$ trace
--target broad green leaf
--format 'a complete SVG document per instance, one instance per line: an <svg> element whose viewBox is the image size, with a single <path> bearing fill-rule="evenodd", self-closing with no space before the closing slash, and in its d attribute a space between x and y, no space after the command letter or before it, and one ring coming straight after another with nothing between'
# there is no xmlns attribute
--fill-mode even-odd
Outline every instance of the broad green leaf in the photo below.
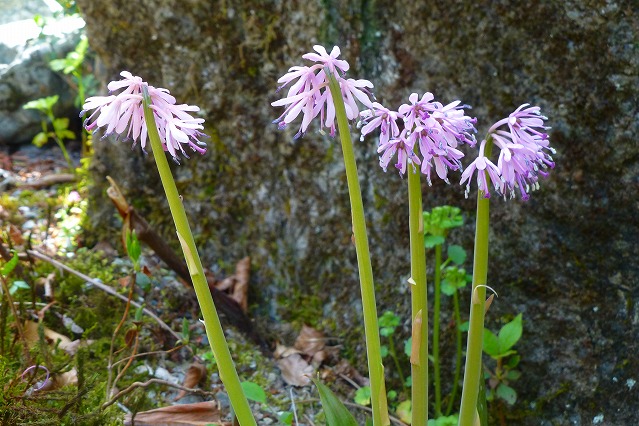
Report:
<svg viewBox="0 0 639 426"><path fill-rule="evenodd" d="M283 424L289 426L291 426L293 422L294 418L294 414L288 411L284 411L278 414L278 421Z"/></svg>
<svg viewBox="0 0 639 426"><path fill-rule="evenodd" d="M61 139L75 139L76 137L74 132L70 130L67 129L60 132L59 137Z"/></svg>
<svg viewBox="0 0 639 426"><path fill-rule="evenodd" d="M47 134L43 132L39 132L32 140L32 144L39 148L43 146L48 142L49 138Z"/></svg>
<svg viewBox="0 0 639 426"><path fill-rule="evenodd" d="M462 265L465 261L467 256L465 250L461 246L457 245L450 245L447 250L448 258L453 262L458 265Z"/></svg>
<svg viewBox="0 0 639 426"><path fill-rule="evenodd" d="M494 333L487 329L484 329L483 344L483 348L484 352L493 357L501 355L500 347L500 343L498 337Z"/></svg>
<svg viewBox="0 0 639 426"><path fill-rule="evenodd" d="M504 325L499 332L498 338L501 352L505 352L511 349L517 342L521 338L522 332L522 314L520 313L510 322Z"/></svg>
<svg viewBox="0 0 639 426"><path fill-rule="evenodd" d="M261 386L253 382L247 381L242 381L241 384L242 389L247 399L264 404L266 403L266 393Z"/></svg>
<svg viewBox="0 0 639 426"><path fill-rule="evenodd" d="M53 106L58 102L59 96L57 95L48 97L42 98L31 101L23 105L23 109L35 109L39 110L44 113L46 113L51 110Z"/></svg>
<svg viewBox="0 0 639 426"><path fill-rule="evenodd" d="M65 130L68 129L69 123L69 119L67 118L55 118L52 123L53 127L57 133Z"/></svg>
<svg viewBox="0 0 639 426"><path fill-rule="evenodd" d="M458 327L461 332L468 332L469 328L469 322L467 321L460 323L459 327Z"/></svg>
<svg viewBox="0 0 639 426"><path fill-rule="evenodd" d="M152 282L148 276L142 273L138 273L137 275L136 273L136 285L140 287L145 292L150 290Z"/></svg>
<svg viewBox="0 0 639 426"><path fill-rule="evenodd" d="M452 296L457 290L456 286L451 284L447 279L443 279L441 283L441 292L448 296Z"/></svg>
<svg viewBox="0 0 639 426"><path fill-rule="evenodd" d="M19 260L17 253L13 251L11 259L3 265L0 271L3 277L7 277L14 269L17 265Z"/></svg>
<svg viewBox="0 0 639 426"><path fill-rule="evenodd" d="M354 401L358 404L361 405L366 406L370 405L371 401L371 390L369 386L364 386L357 389L357 390L354 397Z"/></svg>
<svg viewBox="0 0 639 426"><path fill-rule="evenodd" d="M312 379L318 389L322 406L325 413L327 426L357 426L357 422L341 401L337 398L329 388L316 379Z"/></svg>
<svg viewBox="0 0 639 426"><path fill-rule="evenodd" d="M398 326L399 325L401 320L400 317L391 311L386 311L383 315L379 317L378 323L380 328L383 327L390 327L394 328Z"/></svg>
<svg viewBox="0 0 639 426"><path fill-rule="evenodd" d="M500 383L496 390L496 396L501 399L505 400L509 405L513 405L517 399L517 394L515 390L509 386L504 384L505 383Z"/></svg>
<svg viewBox="0 0 639 426"><path fill-rule="evenodd" d="M427 424L429 425L427 426L457 426L458 422L458 417L457 413L449 416L443 416L439 417L436 419L429 419Z"/></svg>
<svg viewBox="0 0 639 426"><path fill-rule="evenodd" d="M380 348L380 350L382 358L384 358L389 355L389 350L387 345L381 345Z"/></svg>
<svg viewBox="0 0 639 426"><path fill-rule="evenodd" d="M435 235L426 235L424 239L426 249L427 248L432 248L436 246L444 243L445 239L443 236Z"/></svg>
<svg viewBox="0 0 639 426"><path fill-rule="evenodd" d="M392 401L396 399L398 395L396 391L395 390L391 390L387 392L387 398Z"/></svg>

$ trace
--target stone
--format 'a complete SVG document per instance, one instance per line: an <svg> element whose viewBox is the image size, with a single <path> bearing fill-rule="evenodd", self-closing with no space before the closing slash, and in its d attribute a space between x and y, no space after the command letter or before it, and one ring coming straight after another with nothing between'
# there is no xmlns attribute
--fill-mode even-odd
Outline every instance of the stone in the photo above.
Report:
<svg viewBox="0 0 639 426"><path fill-rule="evenodd" d="M75 95L68 89L68 83L57 73L49 68L49 60L65 57L68 52L72 51L80 40L81 30L84 24L81 18L69 16L54 18L53 13L44 2L29 0L21 7L21 2L7 1L0 5L0 78L0 145L15 145L29 143L36 134L41 131L42 114L34 110L25 110L21 107L29 101L57 94L60 98L53 111L59 117L70 116L77 122L77 109L73 104ZM39 36L40 30L32 18L37 12L46 17L46 24L42 36Z"/></svg>
<svg viewBox="0 0 639 426"><path fill-rule="evenodd" d="M505 414L521 425L589 423L601 412L610 424L636 424L639 420L629 389L610 380L612 374L622 381L639 375L637 305L639 238L638 206L639 192L639 106L636 101L639 84L639 14L632 1L473 2L389 2L290 2L241 0L214 7L206 0L158 0L97 2L77 0L85 15L90 43L105 64L104 84L125 69L159 87L167 87L180 102L202 106L210 137L208 153L174 168L206 265L214 269L217 261L233 262L249 254L253 265L251 290L256 316L299 320L301 309L314 309L315 327L347 339L343 344L350 354L364 354L358 280L340 143L313 132L293 142L294 130L280 131L270 122L282 112L269 106L275 100L276 80L316 44L339 45L352 67L350 76L372 80L377 97L386 105L396 107L412 92L431 91L444 103L459 99L474 106L480 134L525 101L539 105L549 120L557 167L528 202L494 200L491 204L491 249L488 284L500 294L488 313L487 326L495 331L505 319L523 311L524 336L520 344L522 378L512 384L520 397L516 407ZM356 146L378 291L379 313L391 308L407 319L410 304L406 285L409 272L406 182L393 173L385 174L378 168L374 142L368 139ZM151 158L109 140L96 141L94 202L90 209L96 235L106 227L115 239L117 233L112 210L104 198L105 175L112 174L169 239L175 236ZM453 185L424 186L425 209L446 203L461 206L467 218L464 228L450 238L472 252L474 199L465 200L453 177ZM468 290L461 300L468 307Z"/></svg>

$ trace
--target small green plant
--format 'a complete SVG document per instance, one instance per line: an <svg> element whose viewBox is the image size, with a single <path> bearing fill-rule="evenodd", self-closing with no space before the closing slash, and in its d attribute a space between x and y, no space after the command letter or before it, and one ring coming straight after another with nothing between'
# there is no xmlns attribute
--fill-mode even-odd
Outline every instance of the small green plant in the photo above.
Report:
<svg viewBox="0 0 639 426"><path fill-rule="evenodd" d="M41 120L42 131L33 138L32 143L38 147L45 145L50 139L54 139L60 148L62 152L70 170L74 171L73 163L64 144L64 139L75 139L75 134L69 128L69 118L56 118L53 111L53 107L60 100L58 95L48 97L42 98L28 102L23 107L23 109L34 109L39 111L45 115L49 120ZM49 121L53 129L49 131Z"/></svg>
<svg viewBox="0 0 639 426"><path fill-rule="evenodd" d="M63 74L72 76L72 80L68 82L70 87L78 93L74 101L75 106L80 110L83 103L86 98L87 92L92 90L96 85L95 79L92 74L84 72L84 65L89 45L87 37L83 35L76 47L73 51L68 53L66 57L61 59L55 59L49 62L51 69L57 72L62 72ZM82 150L83 156L90 154L89 132L85 129L82 130Z"/></svg>
<svg viewBox="0 0 639 426"><path fill-rule="evenodd" d="M517 393L510 385L510 383L517 380L521 376L521 372L516 369L520 361L520 355L513 348L516 343L520 340L523 331L522 318L521 312L511 321L502 326L498 333L496 334L484 328L483 348L484 352L494 360L495 366L493 371L485 366L485 370L488 381L488 387L486 393L487 400L491 401L497 398L502 400L511 406L517 401Z"/></svg>
<svg viewBox="0 0 639 426"><path fill-rule="evenodd" d="M286 426L291 426L294 418L294 413L287 411L280 411L278 412L269 405L267 401L267 395L264 389L259 384L249 381L241 381L241 387L248 400L259 403L264 408L272 414L278 419L279 424Z"/></svg>
<svg viewBox="0 0 639 426"><path fill-rule="evenodd" d="M449 206L434 207L430 212L423 212L424 226L424 243L426 248L435 249L433 319L433 336L431 357L433 365L433 380L435 392L435 418L438 419L451 414L452 408L457 395L458 385L461 373L462 351L462 336L459 327L461 323L458 290L466 286L471 279L460 266L465 262L467 256L465 250L459 245L448 245L446 261L442 259L442 249L450 230L463 225L463 219L460 208ZM456 326L456 358L452 389L446 410L442 409L440 358L440 329L441 307L441 293L453 297L453 313Z"/></svg>

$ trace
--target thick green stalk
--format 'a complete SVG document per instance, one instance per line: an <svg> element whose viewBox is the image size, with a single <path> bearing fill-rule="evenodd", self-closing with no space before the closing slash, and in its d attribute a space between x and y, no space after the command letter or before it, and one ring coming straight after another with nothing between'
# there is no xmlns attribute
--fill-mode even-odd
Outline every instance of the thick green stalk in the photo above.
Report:
<svg viewBox="0 0 639 426"><path fill-rule="evenodd" d="M433 360L434 387L435 393L435 418L442 416L441 405L441 388L440 365L439 347L440 329L441 293L441 279L442 257L442 245L438 243L435 247L435 266L434 289L434 302L433 325L433 346L432 350Z"/></svg>
<svg viewBox="0 0 639 426"><path fill-rule="evenodd" d="M180 241L202 313L205 328L209 342L219 369L220 377L227 391L233 411L241 426L255 426L256 423L242 389L209 288L204 273L187 217L160 140L150 103L150 98L144 86L144 114L153 153L174 221L178 237Z"/></svg>
<svg viewBox="0 0 639 426"><path fill-rule="evenodd" d="M412 310L412 349L411 358L412 380L412 426L426 426L428 419L428 370L429 366L428 355L428 321L426 259L425 254L422 197L422 192L420 180L420 169L414 169L412 164L408 164L409 225L411 262Z"/></svg>
<svg viewBox="0 0 639 426"><path fill-rule="evenodd" d="M483 190L478 190L473 275L470 315L464 378L462 392L459 422L459 426L471 426L475 424L475 418L477 410L477 403L479 388L479 383L482 378L482 357L484 320L487 278L488 260L489 208L489 199L485 198ZM485 156L489 158L492 150L492 139L488 138L485 150Z"/></svg>
<svg viewBox="0 0 639 426"><path fill-rule="evenodd" d="M340 86L335 77L329 70L324 69L329 79L329 86L334 104L345 165L352 216L352 224L355 242L359 273L369 371L373 417L373 426L384 426L389 424L388 410L380 345L377 311L371 261L362 199L352 141Z"/></svg>

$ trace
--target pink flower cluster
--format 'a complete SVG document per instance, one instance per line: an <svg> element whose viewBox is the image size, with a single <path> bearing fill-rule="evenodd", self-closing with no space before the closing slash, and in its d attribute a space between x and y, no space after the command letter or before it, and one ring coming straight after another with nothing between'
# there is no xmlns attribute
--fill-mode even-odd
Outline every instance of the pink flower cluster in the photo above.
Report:
<svg viewBox="0 0 639 426"><path fill-rule="evenodd" d="M316 117L320 117L320 129L327 128L331 136L335 136L335 110L329 87L326 70L333 74L339 83L344 101L347 118L354 121L359 115L358 101L367 107L372 108L371 95L370 90L374 86L369 80L361 80L347 79L343 76L350 67L347 61L338 59L341 50L335 45L329 55L324 47L317 45L312 48L318 53L304 53L303 58L316 63L310 66L295 66L290 68L288 72L277 81L281 84L278 91L293 82L284 98L272 103L272 106L285 106L284 113L274 121L281 130L302 114L302 123L294 138L297 139L305 134L311 121Z"/></svg>
<svg viewBox="0 0 639 426"><path fill-rule="evenodd" d="M550 128L543 125L547 117L541 115L539 107L523 104L507 117L497 122L489 129L487 138L480 143L479 155L463 173L460 184L467 182L466 189L466 196L468 196L473 175L477 172L476 178L478 187L484 193L484 197L489 198L491 184L497 194L504 197L514 198L516 193L515 189L519 190L520 195L523 200L528 200L531 192L539 187L538 179L540 175L545 177L555 164L550 154L554 154L555 150L549 146L549 140L546 130ZM485 156L485 148L489 138L500 151L496 164ZM503 129L506 125L507 130Z"/></svg>
<svg viewBox="0 0 639 426"><path fill-rule="evenodd" d="M199 107L184 104L176 106L176 100L167 89L153 87L149 85L140 78L126 71L122 71L120 75L125 79L110 82L107 87L111 93L123 89L118 95L97 96L86 99L81 116L88 111L95 110L85 121L85 128L89 131L94 131L100 128L105 128L104 137L114 133L133 140L133 147L139 142L144 151L147 140L147 129L144 117L142 87L146 85L151 101L151 107L163 147L177 162L179 153L188 158L183 146L188 146L195 152L202 154L206 153L205 143L199 140L207 135L202 133L204 119L194 117L189 113L199 111Z"/></svg>
<svg viewBox="0 0 639 426"><path fill-rule="evenodd" d="M386 171L391 160L397 153L397 162L395 166L402 176L406 171L408 164L421 165L421 171L431 186L431 173L434 169L437 176L448 183L448 170L461 170L461 160L463 153L457 148L461 144L466 143L474 146L476 142L474 136L476 119L466 115L463 109L469 107L457 101L444 105L434 100L432 93L427 92L419 99L418 94L412 93L409 97L410 104L402 104L397 111L392 111L375 102L372 108L361 112L361 139L379 127L380 131L378 150L380 154L380 166ZM415 147L418 147L420 156L415 153Z"/></svg>

